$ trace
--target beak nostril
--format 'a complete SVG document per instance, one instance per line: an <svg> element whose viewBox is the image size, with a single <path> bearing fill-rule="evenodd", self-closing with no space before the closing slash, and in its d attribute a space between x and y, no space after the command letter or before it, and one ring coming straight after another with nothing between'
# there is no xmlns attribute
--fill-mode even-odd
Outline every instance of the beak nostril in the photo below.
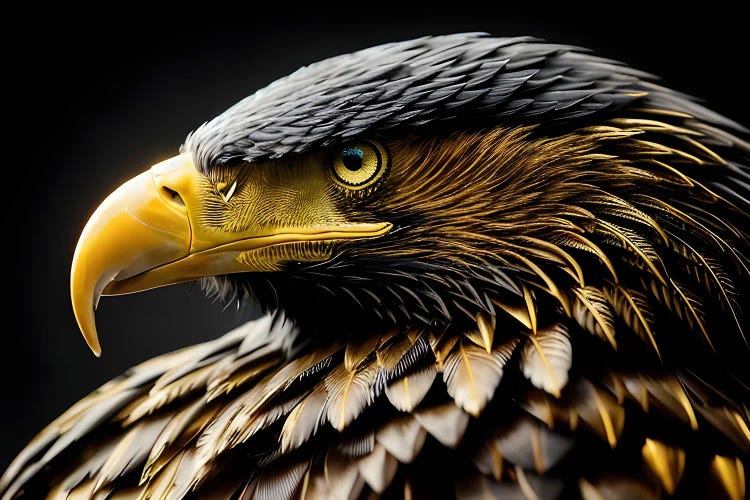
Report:
<svg viewBox="0 0 750 500"><path fill-rule="evenodd" d="M186 206L185 205L184 201L178 192L169 188L165 186L162 186L161 189L163 193L167 199L182 207Z"/></svg>

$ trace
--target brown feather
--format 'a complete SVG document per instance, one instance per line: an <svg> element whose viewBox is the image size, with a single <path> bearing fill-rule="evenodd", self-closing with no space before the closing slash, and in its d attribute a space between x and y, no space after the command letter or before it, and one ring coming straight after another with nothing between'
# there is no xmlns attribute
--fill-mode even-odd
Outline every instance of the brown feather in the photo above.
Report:
<svg viewBox="0 0 750 500"><path fill-rule="evenodd" d="M581 327L590 333L599 337L608 342L616 351L617 345L615 338L614 315L607 299L600 290L590 286L588 287L573 289L576 299L573 303L573 314L575 319Z"/></svg>

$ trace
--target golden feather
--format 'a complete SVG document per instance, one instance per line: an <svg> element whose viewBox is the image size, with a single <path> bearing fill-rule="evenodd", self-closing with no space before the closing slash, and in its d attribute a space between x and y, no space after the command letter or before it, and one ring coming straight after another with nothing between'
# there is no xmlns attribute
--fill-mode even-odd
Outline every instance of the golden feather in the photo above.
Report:
<svg viewBox="0 0 750 500"><path fill-rule="evenodd" d="M582 421L586 423L588 427L602 437L606 439L610 446L614 448L624 428L625 414L624 408L618 404L616 399L612 395L597 388L587 381L583 381L576 385L577 398L575 408Z"/></svg>
<svg viewBox="0 0 750 500"><path fill-rule="evenodd" d="M669 495L673 495L678 485L682 478L685 466L685 453L682 449L668 445L660 441L647 438L645 443L642 448L642 453L644 464L649 472L656 478L664 489Z"/></svg>
<svg viewBox="0 0 750 500"><path fill-rule="evenodd" d="M712 481L708 482L710 486L716 485L717 487L710 492L715 495L719 491L725 492L726 497L732 500L741 500L745 498L746 486L744 468L742 461L738 458L732 458L724 456L716 455L711 462L710 470L710 474Z"/></svg>
<svg viewBox="0 0 750 500"><path fill-rule="evenodd" d="M360 365L373 353L378 346L380 339L380 335L370 335L363 338L355 340L353 339L348 342L345 349L344 358L344 365L348 371L353 371Z"/></svg>
<svg viewBox="0 0 750 500"><path fill-rule="evenodd" d="M653 348L658 357L662 357L654 334L652 331L653 315L649 306L648 302L643 294L637 291L627 289L618 285L603 288L603 293L613 308L615 312L624 322L627 326L649 345Z"/></svg>
<svg viewBox="0 0 750 500"><path fill-rule="evenodd" d="M576 299L573 303L573 308L574 318L582 328L590 333L599 337L608 342L616 351L617 345L615 338L614 316L610 305L605 295L598 289L589 286L582 288L574 288L573 291Z"/></svg>

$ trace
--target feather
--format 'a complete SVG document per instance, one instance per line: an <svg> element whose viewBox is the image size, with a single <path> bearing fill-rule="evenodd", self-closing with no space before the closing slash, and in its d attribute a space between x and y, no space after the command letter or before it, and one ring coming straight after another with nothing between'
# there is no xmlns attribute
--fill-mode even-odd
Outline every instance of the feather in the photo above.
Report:
<svg viewBox="0 0 750 500"><path fill-rule="evenodd" d="M603 293L613 308L618 317L620 317L629 328L634 332L645 342L653 348L658 357L662 357L654 335L652 331L653 320L653 314L646 298L642 293L634 290L629 290L619 285L614 285L604 289Z"/></svg>
<svg viewBox="0 0 750 500"><path fill-rule="evenodd" d="M320 383L316 388L294 407L287 417L281 430L279 438L281 452L286 453L301 446L315 434L323 423L325 419L324 408L327 398L327 394L324 384Z"/></svg>
<svg viewBox="0 0 750 500"><path fill-rule="evenodd" d="M609 342L612 347L616 350L617 346L615 338L614 317L611 308L607 299L599 289L588 287L573 289L576 299L573 303L573 311L574 317L580 326L587 331Z"/></svg>
<svg viewBox="0 0 750 500"><path fill-rule="evenodd" d="M213 363L208 365L198 368L167 384L162 386L157 390L152 389L149 394L148 398L143 401L139 406L133 409L124 421L123 425L127 426L149 414L200 388L205 387L214 368Z"/></svg>
<svg viewBox="0 0 750 500"><path fill-rule="evenodd" d="M704 314L701 308L701 301L691 293L684 287L670 278L669 285L652 280L644 281L644 287L650 290L652 294L657 300L680 318L686 322L691 329L697 328L702 334L710 348L714 351L716 350L706 329L704 323Z"/></svg>
<svg viewBox="0 0 750 500"><path fill-rule="evenodd" d="M568 403L552 397L546 392L539 390L527 391L523 401L519 405L528 413L546 424L548 428L567 428L573 432L578 428L579 416L575 407Z"/></svg>
<svg viewBox="0 0 750 500"><path fill-rule="evenodd" d="M386 374L394 372L399 362L413 345L407 335L399 335L384 343L377 349L377 362L379 367L385 370Z"/></svg>
<svg viewBox="0 0 750 500"><path fill-rule="evenodd" d="M698 430L698 423L695 412L689 398L679 380L674 376L665 374L657 376L653 376L640 373L626 374L622 373L614 376L620 379L628 396L641 405L643 411L649 411L649 407L655 407L688 424L692 430Z"/></svg>
<svg viewBox="0 0 750 500"><path fill-rule="evenodd" d="M324 382L328 395L324 407L327 418L333 427L341 431L359 415L372 401L372 395L371 388L374 383L377 370L374 362L366 363L356 371L350 372L342 365L332 371Z"/></svg>
<svg viewBox="0 0 750 500"><path fill-rule="evenodd" d="M535 500L560 497L564 484L559 479L547 478L529 474L517 467L512 472L516 479L516 483L506 482L497 482L483 475L468 476L456 482L455 497L462 500L487 499L522 500Z"/></svg>
<svg viewBox="0 0 750 500"><path fill-rule="evenodd" d="M644 464L651 475L657 479L668 495L673 495L682 478L685 465L685 453L682 449L668 445L660 441L647 438L645 443L642 448L642 455Z"/></svg>
<svg viewBox="0 0 750 500"><path fill-rule="evenodd" d="M555 498L559 497L564 487L563 481L559 479L551 477L533 475L525 472L523 468L516 466L514 470L517 478L518 484L522 492L527 499L540 499Z"/></svg>
<svg viewBox="0 0 750 500"><path fill-rule="evenodd" d="M537 332L537 335L530 335L522 353L521 366L524 375L535 386L555 396L559 397L568 380L568 372L572 363L572 348L566 327L559 323Z"/></svg>
<svg viewBox="0 0 750 500"><path fill-rule="evenodd" d="M506 313L521 323L526 328L530 330L535 330L532 327L531 314L527 306L526 300L521 304L512 305L506 304L495 299L492 299L492 303Z"/></svg>
<svg viewBox="0 0 750 500"><path fill-rule="evenodd" d="M726 498L733 500L741 500L745 498L746 488L744 469L742 461L738 458L733 458L717 455L712 460L709 472L709 480L706 485L710 488L710 496L715 496L720 491L725 494Z"/></svg>
<svg viewBox="0 0 750 500"><path fill-rule="evenodd" d="M211 465L204 465L199 456L200 450L195 448L186 448L179 462L176 473L174 476L171 498L184 498L188 493L192 491L204 480L205 476L213 472ZM201 474L197 474L200 470Z"/></svg>
<svg viewBox="0 0 750 500"><path fill-rule="evenodd" d="M568 253L557 245L541 239L523 236L516 237L525 245L515 248L528 254L556 263L583 287L584 283L583 271L579 263Z"/></svg>
<svg viewBox="0 0 750 500"><path fill-rule="evenodd" d="M364 486L364 480L359 473L358 462L346 458L334 451L329 450L326 457L324 471L326 483L328 487L329 498L340 500L353 500L358 497ZM311 499L318 498L311 495Z"/></svg>
<svg viewBox="0 0 750 500"><path fill-rule="evenodd" d="M557 300L567 315L570 316L571 312L570 304L565 295L560 290L555 282L544 270L531 260L520 254L514 252L505 251L510 255L522 262L529 270L542 279L546 286L546 291Z"/></svg>
<svg viewBox="0 0 750 500"><path fill-rule="evenodd" d="M256 432L290 412L303 395L293 399L274 404L272 402L287 385L290 379L295 379L319 363L328 356L327 350L322 349L292 360L264 378L244 393L236 397L231 403L224 407L198 437L197 446L198 452L195 461L195 469L191 477L190 487L195 487L203 482L210 470L208 466L215 458L228 449L234 448L250 437ZM340 369L344 370L343 364Z"/></svg>
<svg viewBox="0 0 750 500"><path fill-rule="evenodd" d="M180 449L195 437L211 420L218 411L218 406L207 406L203 400L199 399L174 414L154 442L143 470L141 481L146 480L170 461L172 457L178 453Z"/></svg>
<svg viewBox="0 0 750 500"><path fill-rule="evenodd" d="M462 342L446 361L443 377L446 383L448 394L453 397L457 405L474 416L478 416L494 393L502 377L504 366L511 356L518 342L516 338L498 346L489 353L476 345Z"/></svg>
<svg viewBox="0 0 750 500"><path fill-rule="evenodd" d="M484 475L493 477L497 482L502 479L504 467L504 460L500 449L495 439L491 439L484 442L476 449L472 455L472 461L478 470Z"/></svg>
<svg viewBox="0 0 750 500"><path fill-rule="evenodd" d="M131 472L137 467L142 465L147 458L153 443L169 421L168 416L161 416L153 419L140 421L125 434L97 473L94 489L95 493L110 484L115 479Z"/></svg>
<svg viewBox="0 0 750 500"><path fill-rule="evenodd" d="M342 347L341 345L335 343L327 347L318 347L311 356L311 364L293 376L287 379L283 386L282 391L287 391L293 388L298 389L301 384L309 388L309 384L315 383L327 374L339 361L339 353Z"/></svg>
<svg viewBox="0 0 750 500"><path fill-rule="evenodd" d="M281 467L275 467L268 469L264 469L259 476L254 482L254 492L252 498L254 500L277 500L297 498L300 485L302 479L305 475L309 468L309 462L305 461Z"/></svg>
<svg viewBox="0 0 750 500"><path fill-rule="evenodd" d="M154 472L148 479L146 484L141 485L142 490L137 500L159 499L164 500L169 499L174 486L178 469L185 451L182 451L177 454L162 468L158 472Z"/></svg>
<svg viewBox="0 0 750 500"><path fill-rule="evenodd" d="M738 330L744 337L744 333L740 321L734 302L730 297L733 290L733 283L720 264L710 257L706 257L697 251L679 236L673 235L669 242L672 249L688 260L684 264L688 271L692 270L693 277L707 287L718 291L721 297L723 306L731 313Z"/></svg>
<svg viewBox="0 0 750 500"><path fill-rule="evenodd" d="M477 474L461 478L456 483L455 498L459 500L497 499L510 500L538 500L538 497L527 497L516 483L500 482L496 482L483 475Z"/></svg>
<svg viewBox="0 0 750 500"><path fill-rule="evenodd" d="M379 494L383 493L392 480L396 473L398 466L397 460L390 454L386 450L382 445L376 444L372 452L368 455L358 460L357 464L359 472L367 484L371 487L374 492Z"/></svg>
<svg viewBox="0 0 750 500"><path fill-rule="evenodd" d="M658 234L662 241L666 242L668 238L665 232L653 218L624 199L612 195L608 193L602 193L601 195L588 197L587 202L598 206L597 212L603 214L610 215L638 223L649 228Z"/></svg>
<svg viewBox="0 0 750 500"><path fill-rule="evenodd" d="M69 493L80 485L85 483L97 473L110 456L115 447L120 440L116 437L111 437L107 440L102 439L95 448L86 451L84 454L85 459L80 460L80 464L71 471L67 472L64 476L59 478L57 485L53 487L48 496L52 498L67 498ZM93 489L94 484L92 479L89 489Z"/></svg>
<svg viewBox="0 0 750 500"><path fill-rule="evenodd" d="M347 343L344 356L344 364L347 370L352 371L356 369L360 365L376 350L380 341L380 335L370 335L361 339L351 340Z"/></svg>
<svg viewBox="0 0 750 500"><path fill-rule="evenodd" d="M371 453L375 446L375 437L374 432L370 431L345 440L339 443L337 447L338 451L345 457L350 459L362 457Z"/></svg>
<svg viewBox="0 0 750 500"><path fill-rule="evenodd" d="M577 399L575 408L581 419L596 433L607 440L610 446L614 449L624 427L625 415L624 407L620 406L612 395L599 389L587 381L581 381L576 385Z"/></svg>
<svg viewBox="0 0 750 500"><path fill-rule="evenodd" d="M426 395L432 386L437 374L437 370L434 364L430 364L411 373L393 381L386 385L385 389L385 393L388 399L395 408L404 412L412 412Z"/></svg>
<svg viewBox="0 0 750 500"><path fill-rule="evenodd" d="M432 436L445 446L449 448L455 448L460 443L469 421L469 415L455 405L451 402L429 408L418 410L414 415L417 420L424 429Z"/></svg>
<svg viewBox="0 0 750 500"><path fill-rule="evenodd" d="M94 490L94 481L92 479L83 482L74 489L69 492L65 497L59 497L54 500L102 500L106 499L111 490L101 490L96 494Z"/></svg>
<svg viewBox="0 0 750 500"><path fill-rule="evenodd" d="M207 400L210 401L229 393L241 386L257 380L266 375L274 368L279 365L281 359L269 359L243 369L238 368L230 373L222 375L213 374L214 378L209 381L207 385L208 391ZM227 369L234 367L234 363L230 363L230 365ZM243 365L247 363L243 362Z"/></svg>
<svg viewBox="0 0 750 500"><path fill-rule="evenodd" d="M495 319L494 315L491 320L483 313L476 313L477 330L470 330L464 334L466 337L480 347L484 348L489 353L491 352L494 340L495 326Z"/></svg>
<svg viewBox="0 0 750 500"><path fill-rule="evenodd" d="M727 407L711 407L697 406L698 411L712 426L723 434L732 441L735 445L746 453L750 453L750 430L747 422L744 417L737 412Z"/></svg>
<svg viewBox="0 0 750 500"><path fill-rule="evenodd" d="M598 218L597 222L598 230L603 233L613 237L620 242L623 248L627 249L639 257L640 261L647 267L654 277L663 283L666 283L663 272L664 266L658 254L652 245L642 236L634 231L606 221Z"/></svg>
<svg viewBox="0 0 750 500"><path fill-rule="evenodd" d="M245 427L236 433L233 439L243 443L247 441L252 437L287 415L308 395L305 393L279 402L273 405L269 405L262 410L255 412L246 423Z"/></svg>
<svg viewBox="0 0 750 500"><path fill-rule="evenodd" d="M385 376L385 381L391 381L402 376L416 367L420 365L424 365L434 361L427 334L423 332L408 331L407 336L411 345L399 360L393 369L388 371L380 370L380 377Z"/></svg>
<svg viewBox="0 0 750 500"><path fill-rule="evenodd" d="M431 336L430 345L435 358L438 371L444 371L445 361L457 344L459 340L459 336L446 334L439 336Z"/></svg>
<svg viewBox="0 0 750 500"><path fill-rule="evenodd" d="M553 467L568 454L573 445L573 440L546 429L537 422L529 418L522 418L511 425L509 429L497 434L494 440L495 446L503 458L516 465L528 470L536 470L539 474L543 474L548 470Z"/></svg>
<svg viewBox="0 0 750 500"><path fill-rule="evenodd" d="M558 229L553 234L552 241L559 245L565 246L590 253L597 257L601 263L605 266L610 273L613 279L617 282L617 275L614 266L610 260L600 247L579 233L568 230Z"/></svg>
<svg viewBox="0 0 750 500"><path fill-rule="evenodd" d="M642 500L657 500L661 497L660 493L656 487L638 478L622 476L607 476L594 480L587 478L580 478L579 483L580 492L583 500L637 499Z"/></svg>
<svg viewBox="0 0 750 500"><path fill-rule="evenodd" d="M411 463L416 457L423 445L426 437L426 432L419 423L413 416L405 416L391 421L377 431L374 438L392 455L402 463Z"/></svg>

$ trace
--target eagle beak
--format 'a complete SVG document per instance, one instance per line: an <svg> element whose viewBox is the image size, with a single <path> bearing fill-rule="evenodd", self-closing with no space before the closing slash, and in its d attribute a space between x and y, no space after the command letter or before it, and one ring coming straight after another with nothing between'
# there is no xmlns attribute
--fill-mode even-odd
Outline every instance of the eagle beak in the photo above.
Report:
<svg viewBox="0 0 750 500"><path fill-rule="evenodd" d="M74 314L83 335L94 354L100 356L101 349L96 330L94 311L101 296L125 294L197 279L202 277L252 271L250 260L242 257L248 252L272 245L304 241L327 241L381 236L392 228L390 223L354 224L300 228L250 229L240 232L226 232L206 224L200 214L205 204L201 198L213 189L208 181L195 167L191 155L183 154L160 163L123 184L98 207L84 228L74 254L71 272L71 296ZM251 219L254 209L262 211L262 207L248 207Z"/></svg>
<svg viewBox="0 0 750 500"><path fill-rule="evenodd" d="M71 272L71 297L75 316L82 333L92 351L98 356L102 353L96 331L94 311L102 294L110 292L111 285L159 266L182 259L189 254L191 239L191 227L182 193L190 192L191 177L199 175L190 160L183 156L178 156L157 165L126 182L111 194L96 210L84 228L74 254ZM154 281L153 286L160 285Z"/></svg>

